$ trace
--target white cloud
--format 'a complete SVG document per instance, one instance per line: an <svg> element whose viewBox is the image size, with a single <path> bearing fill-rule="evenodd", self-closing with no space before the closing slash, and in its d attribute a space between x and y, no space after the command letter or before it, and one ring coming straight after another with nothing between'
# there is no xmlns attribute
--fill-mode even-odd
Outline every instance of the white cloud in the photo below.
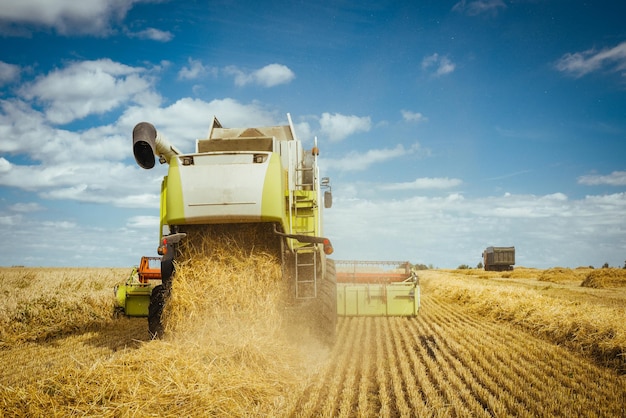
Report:
<svg viewBox="0 0 626 418"><path fill-rule="evenodd" d="M127 12L137 3L151 0L83 0L79 1L71 0L20 0L18 1L5 1L0 8L0 21L11 25L22 24L53 28L59 33L65 35L78 34L108 35L111 31L110 26L111 22L119 22L125 17Z"/></svg>
<svg viewBox="0 0 626 418"><path fill-rule="evenodd" d="M0 86L19 80L21 68L17 65L11 64L1 61L0 62Z"/></svg>
<svg viewBox="0 0 626 418"><path fill-rule="evenodd" d="M237 67L233 66L226 67L224 70L226 74L233 75L235 78L235 84L238 86L244 86L250 84L255 84L264 87L273 87L282 84L287 84L295 78L295 73L285 65L274 63L251 72L247 72Z"/></svg>
<svg viewBox="0 0 626 418"><path fill-rule="evenodd" d="M579 184L588 185L599 185L622 186L626 186L626 171L615 171L608 175L601 175L593 174L581 176L577 179Z"/></svg>
<svg viewBox="0 0 626 418"><path fill-rule="evenodd" d="M581 52L571 53L566 53L556 62L555 66L558 71L570 74L576 77L581 77L592 72L603 70L614 71L622 71L626 69L626 41L611 48L606 48L599 51L592 49Z"/></svg>
<svg viewBox="0 0 626 418"><path fill-rule="evenodd" d="M129 228L150 228L153 230L158 230L160 222L159 216L135 216L128 219L126 225Z"/></svg>
<svg viewBox="0 0 626 418"><path fill-rule="evenodd" d="M22 224L23 217L19 214L15 215L4 215L0 214L0 225L9 227L18 226Z"/></svg>
<svg viewBox="0 0 626 418"><path fill-rule="evenodd" d="M506 7L505 3L501 0L476 0L468 2L465 0L461 0L453 6L452 10L457 12L466 14L472 16L487 14L496 15L500 9L505 9Z"/></svg>
<svg viewBox="0 0 626 418"><path fill-rule="evenodd" d="M11 228L11 239L0 243L0 265L59 266L109 266L124 267L138 264L141 255L156 255L156 248L158 244L158 228L147 233L145 229L115 226L105 227L91 223L82 224L78 222L59 219L41 221L22 215L13 219L4 219L0 214L0 225L5 224ZM107 236L114 239L102 239ZM116 212L114 208L109 212Z"/></svg>
<svg viewBox="0 0 626 418"><path fill-rule="evenodd" d="M319 120L320 126L320 133L331 141L340 141L353 134L359 132L368 132L371 128L371 120L369 116L365 117L360 117L353 115L332 114L324 112Z"/></svg>
<svg viewBox="0 0 626 418"><path fill-rule="evenodd" d="M287 66L278 64L270 64L254 72L253 76L257 84L267 87L272 87L281 84L286 84L290 82L295 78L295 74Z"/></svg>
<svg viewBox="0 0 626 418"><path fill-rule="evenodd" d="M338 159L333 159L325 158L320 162L324 170L335 170L340 172L355 171L362 171L367 169L372 165L381 163L418 152L420 148L419 144L415 144L411 147L407 149L402 144L398 144L395 148L374 149L363 152L351 151L342 158Z"/></svg>
<svg viewBox="0 0 626 418"><path fill-rule="evenodd" d="M42 224L47 227L58 230L61 229L75 229L77 225L75 222L63 221L46 221L42 222Z"/></svg>
<svg viewBox="0 0 626 418"><path fill-rule="evenodd" d="M428 120L422 113L417 112L417 113L406 110L401 110L401 113L404 120L410 122L424 122Z"/></svg>
<svg viewBox="0 0 626 418"><path fill-rule="evenodd" d="M0 186L13 187L28 191L37 192L41 198L60 200L71 200L84 202L108 204L120 207L158 207L159 184L160 180L158 171L146 172L138 168L104 160L78 159L64 163L59 163L51 165L24 165L12 164L4 158L0 158L0 164L3 168L0 172ZM146 196L146 188L152 192Z"/></svg>
<svg viewBox="0 0 626 418"><path fill-rule="evenodd" d="M435 178L425 177L423 178L418 178L412 182L392 183L386 184L379 187L382 190L412 190L435 189L444 189L456 187L462 184L462 180L454 178L442 177L444 178Z"/></svg>
<svg viewBox="0 0 626 418"><path fill-rule="evenodd" d="M63 162L74 164L79 160L83 161L108 159L115 160L122 160L129 156L130 150L124 145L128 140L125 135L121 135L112 127L97 127L81 132L74 132L52 127L41 113L30 108L24 101L0 101L0 135L3 139L0 143L0 152L15 154L26 154L33 160L41 162L49 166Z"/></svg>
<svg viewBox="0 0 626 418"><path fill-rule="evenodd" d="M184 98L164 108L155 107L149 108L138 106L128 107L118 121L118 124L130 133L135 124L144 120L150 122L167 137L169 141L183 152L192 152L195 148L195 140L207 137L209 129L213 116L217 117L224 127L255 126L270 126L276 123L276 115L266 109L260 104L255 102L247 104L241 103L231 98L217 99L207 102L200 99Z"/></svg>
<svg viewBox="0 0 626 418"><path fill-rule="evenodd" d="M74 62L62 69L55 70L46 75L37 78L34 82L26 84L20 91L21 96L29 100L34 100L44 104L46 117L53 123L63 124L93 114L101 114L112 110L129 101L140 101L144 98L144 94L151 88L152 80L144 74L146 69L132 67L105 59L93 61Z"/></svg>
<svg viewBox="0 0 626 418"><path fill-rule="evenodd" d="M476 265L484 248L491 245L515 246L517 251L517 265L544 268L560 265L572 267L592 265L599 266L608 261L612 265L622 265L626 243L623 228L615 227L622 224L626 209L626 193L571 199L561 193L542 196L507 194L493 197L467 198L456 193L434 197L406 195L390 199L386 194L372 200L356 196L347 199L343 193L337 193L335 184L333 207L325 212L325 233L333 242L336 259L403 259L450 269L462 264Z"/></svg>
<svg viewBox="0 0 626 418"><path fill-rule="evenodd" d="M422 60L422 69L426 71L432 71L432 75L439 77L451 73L455 70L455 64L446 56L440 56L437 52L431 55L426 57Z"/></svg>
<svg viewBox="0 0 626 418"><path fill-rule="evenodd" d="M24 100L0 100L0 177L0 186L11 187L36 193L40 198L94 203L121 207L158 208L161 177L166 173L166 167L159 167L149 172L121 162L131 157L131 132L136 123L147 120L153 123L182 151L192 152L196 139L205 137L214 114L226 126L263 126L277 124L276 115L257 103L244 104L232 99L215 100L208 102L186 98L162 108L157 97L152 101L139 101L126 109L114 124L98 126L81 131L65 130L52 126L50 120ZM51 97L42 92L50 90L43 87L50 78L41 78L40 82L24 88L33 97ZM105 61L106 73L117 76L134 72L132 68ZM55 98L54 106L71 108L77 99L69 94ZM75 63L73 68L92 68L93 62ZM29 163L24 163L10 155L28 156ZM68 77L78 84L81 77ZM132 99L127 97L122 106ZM137 94L143 93L137 89Z"/></svg>
<svg viewBox="0 0 626 418"><path fill-rule="evenodd" d="M161 42L167 42L171 41L174 37L172 33L168 31L164 31L154 28L147 28L147 29L140 31L136 33L130 33L129 36L134 37L141 39L146 39Z"/></svg>
<svg viewBox="0 0 626 418"><path fill-rule="evenodd" d="M215 68L208 67L202 64L200 60L189 58L188 60L189 66L183 66L178 73L178 79L190 80L198 78L208 73L213 75L217 75L218 70Z"/></svg>
<svg viewBox="0 0 626 418"><path fill-rule="evenodd" d="M40 204L33 202L29 202L31 203L16 203L9 206L9 209L13 211L18 212L28 213L33 212L40 211L44 209Z"/></svg>
<svg viewBox="0 0 626 418"><path fill-rule="evenodd" d="M0 175L11 171L11 163L3 157L0 157Z"/></svg>

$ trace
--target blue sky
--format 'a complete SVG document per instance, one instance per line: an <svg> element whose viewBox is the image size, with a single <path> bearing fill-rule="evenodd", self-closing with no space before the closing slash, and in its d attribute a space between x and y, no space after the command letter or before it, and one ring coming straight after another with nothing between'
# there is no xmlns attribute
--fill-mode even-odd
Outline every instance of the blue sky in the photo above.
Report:
<svg viewBox="0 0 626 418"><path fill-rule="evenodd" d="M517 246L517 264L530 267L623 266L626 258L626 30L623 5L614 1L506 0L424 1L334 1L330 2L278 1L25 0L0 4L0 225L4 232L0 245L0 265L63 266L131 266L143 255L154 255L158 241L158 192L165 165L148 172L137 167L131 153L131 131L136 122L150 121L182 151L193 152L195 139L205 137L214 114L228 127L286 124L289 112L306 147L318 136L322 174L332 179L334 207L325 212L325 233L334 243L336 259L403 260L446 268L477 264L485 246Z"/></svg>

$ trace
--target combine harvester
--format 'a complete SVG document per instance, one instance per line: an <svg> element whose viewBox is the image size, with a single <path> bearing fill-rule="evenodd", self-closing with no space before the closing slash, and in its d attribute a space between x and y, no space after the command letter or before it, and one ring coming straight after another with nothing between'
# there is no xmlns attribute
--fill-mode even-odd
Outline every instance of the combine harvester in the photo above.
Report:
<svg viewBox="0 0 626 418"><path fill-rule="evenodd" d="M357 261L335 260L337 284L337 312L339 316L416 316L419 310L420 302L420 295L419 278L408 262L390 261Z"/></svg>
<svg viewBox="0 0 626 418"><path fill-rule="evenodd" d="M336 332L336 286L334 261L328 257L333 251L331 241L323 235L323 209L332 206L330 179L319 174L317 138L311 149L305 150L294 129L288 113L288 125L226 128L214 117L206 138L196 140L196 152L183 153L175 147L150 123L142 122L134 127L132 144L134 157L138 165L145 169L152 169L157 161L170 167L161 184L161 193L158 258L144 258L129 279L115 289L117 305L127 316L148 316L148 329L154 338L162 337L164 329L161 319L164 306L169 299L172 282L176 280L176 257L181 257L179 245L199 246L203 238L210 237L205 231L223 230L232 231L232 237L238 236L237 232L255 230L265 235L267 247L273 249L281 263L282 278L289 291L289 306L297 306L305 317L313 316L323 337L332 342Z"/></svg>

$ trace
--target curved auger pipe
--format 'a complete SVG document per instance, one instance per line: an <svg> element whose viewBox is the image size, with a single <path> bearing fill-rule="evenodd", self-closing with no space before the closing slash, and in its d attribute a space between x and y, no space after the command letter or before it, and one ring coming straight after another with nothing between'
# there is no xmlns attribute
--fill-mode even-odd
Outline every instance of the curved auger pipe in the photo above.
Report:
<svg viewBox="0 0 626 418"><path fill-rule="evenodd" d="M147 122L141 122L136 125L133 130L133 152L136 161L139 166L145 169L150 169L154 167L155 163L155 156L162 158L168 163L173 156L181 154L179 150L169 143L165 137L159 133L153 125Z"/></svg>

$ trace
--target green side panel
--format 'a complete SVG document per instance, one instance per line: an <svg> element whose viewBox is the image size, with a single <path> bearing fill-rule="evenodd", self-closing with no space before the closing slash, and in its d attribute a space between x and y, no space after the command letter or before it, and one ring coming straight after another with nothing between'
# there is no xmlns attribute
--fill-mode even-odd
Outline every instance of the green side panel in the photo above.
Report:
<svg viewBox="0 0 626 418"><path fill-rule="evenodd" d="M337 284L337 310L339 316L414 316L418 314L420 300L419 287L414 287L413 283L395 283L391 284Z"/></svg>
<svg viewBox="0 0 626 418"><path fill-rule="evenodd" d="M166 208L167 186L167 176L165 176L162 181L161 185L160 202L160 218L159 239L159 243L163 237L163 224L167 224L166 213Z"/></svg>
<svg viewBox="0 0 626 418"><path fill-rule="evenodd" d="M116 299L117 305L123 308L126 315L136 317L147 317L149 309L150 297L152 290L152 286L140 284L135 285L131 284L117 286L116 295Z"/></svg>
<svg viewBox="0 0 626 418"><path fill-rule="evenodd" d="M284 195L286 190L281 161L279 153L272 153L270 158L263 185L261 208L261 217L263 221L270 221L275 222L280 221L286 231L287 219L287 211Z"/></svg>
<svg viewBox="0 0 626 418"><path fill-rule="evenodd" d="M183 195L182 186L178 162L177 158L170 159L168 175L164 180L164 185L162 188L162 201L161 205L162 215L165 224L177 224L184 223L185 219ZM164 200L165 205L162 204Z"/></svg>
<svg viewBox="0 0 626 418"><path fill-rule="evenodd" d="M320 208L317 199L317 191L313 190L293 190L293 206L291 214L292 233L318 236L322 235L319 229L319 224ZM310 244L301 243L296 240L288 240L290 248L295 249L295 248L308 246ZM288 199L288 190L285 198Z"/></svg>
<svg viewBox="0 0 626 418"><path fill-rule="evenodd" d="M396 283L387 285L386 289L387 303L387 316L415 316L419 309L419 287L414 287L413 283Z"/></svg>

